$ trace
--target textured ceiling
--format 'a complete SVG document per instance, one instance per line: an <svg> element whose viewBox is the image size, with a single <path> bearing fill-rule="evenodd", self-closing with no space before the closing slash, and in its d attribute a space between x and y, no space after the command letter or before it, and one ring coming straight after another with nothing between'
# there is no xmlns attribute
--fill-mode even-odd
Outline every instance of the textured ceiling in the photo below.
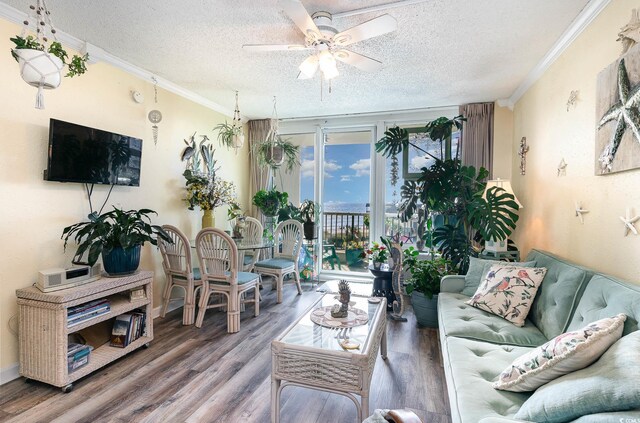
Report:
<svg viewBox="0 0 640 423"><path fill-rule="evenodd" d="M256 53L241 50L244 43L300 43L304 38L275 0L153 0L138 1L124 0L66 0L49 3L54 23L60 29L233 110L233 90L240 90L240 108L243 114L253 118L270 117L272 108L272 96L277 96L279 117L297 117L412 109L494 100L509 97L529 72L552 46L589 0L433 0L373 13L334 19L334 24L340 31L387 12L398 20L397 32L351 45L352 50L383 61L385 67L377 73L366 73L339 62L340 76L333 81L331 94L325 93L321 102L319 75L310 80L297 80L297 67L309 53L302 51ZM310 13L320 10L336 13L392 2L387 0L301 0ZM25 12L32 0L0 0Z"/></svg>

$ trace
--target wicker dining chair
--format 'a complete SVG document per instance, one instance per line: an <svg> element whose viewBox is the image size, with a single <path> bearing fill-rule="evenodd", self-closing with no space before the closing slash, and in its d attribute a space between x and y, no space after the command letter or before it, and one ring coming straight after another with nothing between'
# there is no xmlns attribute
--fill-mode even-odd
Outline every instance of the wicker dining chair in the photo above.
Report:
<svg viewBox="0 0 640 423"><path fill-rule="evenodd" d="M196 250L199 260L203 284L200 298L199 309L195 325L200 328L203 323L204 315L207 309L211 308L226 307L227 311L227 333L234 333L240 330L240 303L255 303L255 316L259 316L259 290L258 285L259 275L252 273L238 271L238 252L236 244L231 237L221 230L213 228L206 228L199 232L196 238ZM209 304L209 299L212 294L222 294L226 301L215 304ZM254 289L253 300L241 299L242 294Z"/></svg>
<svg viewBox="0 0 640 423"><path fill-rule="evenodd" d="M269 275L275 277L276 281L277 297L277 303L282 303L282 293L284 277L289 274L293 274L299 296L302 292L298 266L298 258L300 249L302 245L302 239L303 227L301 222L291 219L283 222L278 225L274 233L275 249L273 258L259 261L255 263L254 271L262 275Z"/></svg>
<svg viewBox="0 0 640 423"><path fill-rule="evenodd" d="M173 242L169 243L158 236L158 244L162 257L162 264L167 280L163 295L163 301L160 316L164 318L166 314L171 297L171 293L174 287L178 287L184 290L183 325L190 325L194 323L195 315L196 294L202 285L202 282L199 268L192 266L192 258L190 245L186 236L176 227L169 225L163 225L162 227Z"/></svg>
<svg viewBox="0 0 640 423"><path fill-rule="evenodd" d="M264 228L258 219L246 216L245 221L246 226L245 229L244 237L246 241L251 244L260 244L262 241ZM254 269L255 264L260 258L261 249L255 249L257 250L252 250L250 254L245 253L243 261L243 272L250 272Z"/></svg>

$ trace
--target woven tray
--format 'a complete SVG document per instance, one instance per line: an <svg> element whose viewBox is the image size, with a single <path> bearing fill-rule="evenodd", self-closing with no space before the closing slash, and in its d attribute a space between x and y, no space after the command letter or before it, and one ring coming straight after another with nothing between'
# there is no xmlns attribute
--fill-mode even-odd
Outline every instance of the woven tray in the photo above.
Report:
<svg viewBox="0 0 640 423"><path fill-rule="evenodd" d="M363 325L368 322L368 315L366 311L355 308L348 308L348 316L345 318L333 318L331 315L331 310L333 306L325 306L312 311L310 317L311 321L321 326L329 328L348 328Z"/></svg>

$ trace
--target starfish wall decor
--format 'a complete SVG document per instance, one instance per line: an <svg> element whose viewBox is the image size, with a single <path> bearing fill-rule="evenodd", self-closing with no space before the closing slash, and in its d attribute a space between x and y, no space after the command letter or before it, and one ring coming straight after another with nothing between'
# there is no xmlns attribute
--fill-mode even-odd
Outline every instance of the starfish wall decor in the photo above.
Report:
<svg viewBox="0 0 640 423"><path fill-rule="evenodd" d="M575 205L575 216L579 218L581 223L584 224L584 214L589 213L589 210L583 209L581 204L580 202L576 202Z"/></svg>
<svg viewBox="0 0 640 423"><path fill-rule="evenodd" d="M640 142L640 111L638 107L640 103L640 84L633 88L631 87L624 59L621 59L618 68L618 76L617 80L619 101L614 104L603 116L597 126L598 131L605 125L610 122L616 122L616 127L612 139L604 148L598 160L600 164L602 174L611 172L614 160L624 134L627 128L631 129L634 135L636 141Z"/></svg>
<svg viewBox="0 0 640 423"><path fill-rule="evenodd" d="M629 23L622 27L618 35L618 39L615 41L621 41L623 49L622 54L624 54L636 44L640 41L640 11L637 9L633 9L631 19Z"/></svg>
<svg viewBox="0 0 640 423"><path fill-rule="evenodd" d="M625 238L631 231L634 235L638 235L638 231L635 226L635 223L640 219L640 215L635 215L637 216L632 217L631 208L626 209L625 217L619 216L619 219L624 223L625 231Z"/></svg>
<svg viewBox="0 0 640 423"><path fill-rule="evenodd" d="M563 157L557 167L557 176L566 176L566 172L567 164Z"/></svg>

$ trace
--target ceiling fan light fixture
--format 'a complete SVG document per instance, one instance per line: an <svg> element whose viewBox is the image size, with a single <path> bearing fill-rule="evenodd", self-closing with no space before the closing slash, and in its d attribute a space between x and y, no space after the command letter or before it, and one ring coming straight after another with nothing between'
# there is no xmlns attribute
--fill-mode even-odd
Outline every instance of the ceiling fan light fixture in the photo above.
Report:
<svg viewBox="0 0 640 423"><path fill-rule="evenodd" d="M313 55L303 62L299 67L300 72L307 78L312 78L315 74L319 66L319 60L317 56Z"/></svg>
<svg viewBox="0 0 640 423"><path fill-rule="evenodd" d="M339 74L335 60L331 62L326 62L323 66L322 62L320 66L325 79L330 80L338 76Z"/></svg>
<svg viewBox="0 0 640 423"><path fill-rule="evenodd" d="M328 80L335 78L339 74L337 69L336 60L332 53L328 50L323 50L318 53L319 66L323 74L325 79Z"/></svg>

